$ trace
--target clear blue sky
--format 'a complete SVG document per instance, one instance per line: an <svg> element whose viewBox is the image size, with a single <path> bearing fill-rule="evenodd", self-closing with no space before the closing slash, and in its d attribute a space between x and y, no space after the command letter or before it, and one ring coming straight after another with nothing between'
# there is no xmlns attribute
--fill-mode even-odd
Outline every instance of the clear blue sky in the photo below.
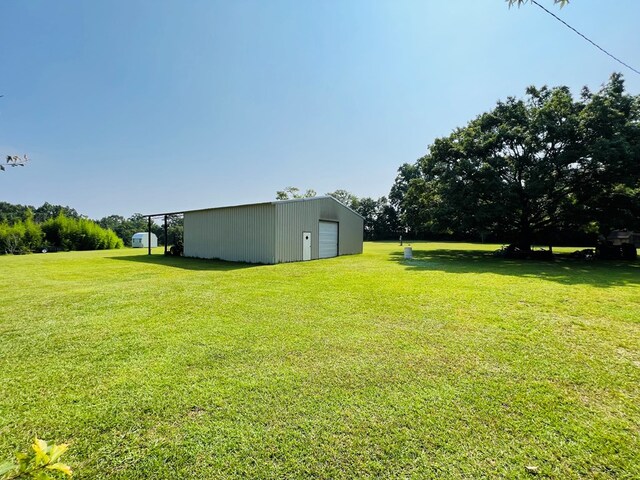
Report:
<svg viewBox="0 0 640 480"><path fill-rule="evenodd" d="M386 196L400 164L417 160L437 136L443 136L510 95L522 96L527 85L569 85L577 95L584 84L596 90L614 70L624 72L629 92L640 94L640 76L623 68L533 5L509 9L503 0L275 1L37 1L3 0L0 4L0 95L0 153L26 153L33 159L28 166L0 173L0 201L39 205L45 201L72 206L93 219L112 214L150 213L271 200L277 190L290 185L325 193L342 187L360 196ZM630 64L640 69L640 0L574 0L561 10L550 0L538 1Z"/></svg>

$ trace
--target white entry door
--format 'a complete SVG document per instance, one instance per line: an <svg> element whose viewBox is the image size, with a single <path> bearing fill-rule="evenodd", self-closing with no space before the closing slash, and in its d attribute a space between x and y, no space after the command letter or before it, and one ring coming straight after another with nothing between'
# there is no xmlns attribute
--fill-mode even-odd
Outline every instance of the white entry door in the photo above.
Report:
<svg viewBox="0 0 640 480"><path fill-rule="evenodd" d="M304 261L311 260L311 232L303 232L303 256L302 260Z"/></svg>
<svg viewBox="0 0 640 480"><path fill-rule="evenodd" d="M338 256L338 222L331 222L319 221L319 258L328 258Z"/></svg>

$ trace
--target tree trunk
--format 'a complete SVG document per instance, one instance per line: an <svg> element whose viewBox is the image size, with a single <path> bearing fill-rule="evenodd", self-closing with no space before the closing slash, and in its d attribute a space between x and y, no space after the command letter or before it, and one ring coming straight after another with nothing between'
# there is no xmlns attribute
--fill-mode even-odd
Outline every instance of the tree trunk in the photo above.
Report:
<svg viewBox="0 0 640 480"><path fill-rule="evenodd" d="M524 252L530 252L533 241L533 234L530 223L523 213L523 217L521 219L521 226L518 238L517 246Z"/></svg>

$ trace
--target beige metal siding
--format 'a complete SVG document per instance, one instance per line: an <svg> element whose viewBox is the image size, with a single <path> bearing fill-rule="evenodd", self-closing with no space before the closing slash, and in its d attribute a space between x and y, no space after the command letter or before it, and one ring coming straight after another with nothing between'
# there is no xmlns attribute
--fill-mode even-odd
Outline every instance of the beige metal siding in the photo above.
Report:
<svg viewBox="0 0 640 480"><path fill-rule="evenodd" d="M338 231L339 255L354 254L362 253L363 231L363 219L358 215L332 198L315 198L307 200L276 203L276 233L275 237L276 245L275 252L276 262L302 261L302 232L307 231L312 233L312 244L311 259L319 259L319 222L323 220L337 222L339 223Z"/></svg>
<svg viewBox="0 0 640 480"><path fill-rule="evenodd" d="M190 257L203 258L266 264L275 263L275 206L271 203L187 212L184 215L184 255Z"/></svg>

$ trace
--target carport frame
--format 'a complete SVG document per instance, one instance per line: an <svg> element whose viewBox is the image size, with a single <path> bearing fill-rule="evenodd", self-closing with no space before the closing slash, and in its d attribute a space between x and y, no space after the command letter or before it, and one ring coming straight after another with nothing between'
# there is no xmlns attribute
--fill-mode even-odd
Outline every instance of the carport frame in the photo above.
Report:
<svg viewBox="0 0 640 480"><path fill-rule="evenodd" d="M151 234L152 218L163 217L164 221L164 226L163 224L164 232L164 254L167 255L168 231L168 226L167 222L168 216L177 215L183 215L183 219L186 211L180 211L176 212L169 212L154 214L143 215L148 218L148 255L151 255L151 241L150 243Z"/></svg>

